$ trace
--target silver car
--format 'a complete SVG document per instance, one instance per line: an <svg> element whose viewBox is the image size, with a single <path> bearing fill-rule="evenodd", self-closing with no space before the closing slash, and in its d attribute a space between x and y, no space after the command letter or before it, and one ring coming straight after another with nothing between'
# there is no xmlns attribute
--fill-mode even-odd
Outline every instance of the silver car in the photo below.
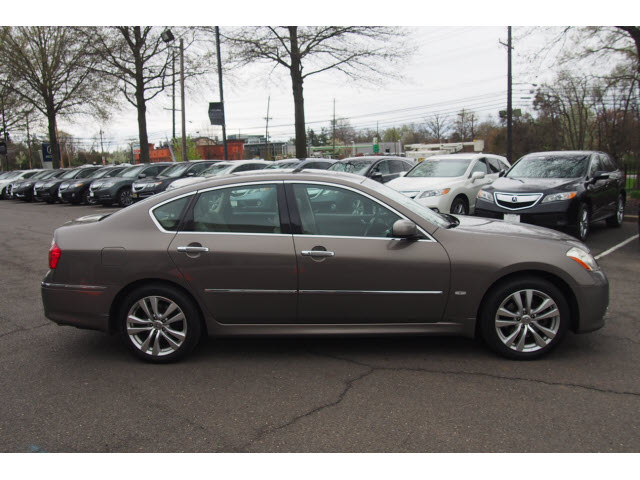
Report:
<svg viewBox="0 0 640 480"><path fill-rule="evenodd" d="M361 176L313 171L234 174L208 180L170 192L161 193L116 213L84 217L56 230L49 255L50 269L41 284L45 315L58 324L120 333L129 349L140 358L154 362L175 361L190 352L204 335L391 335L455 334L469 337L480 336L497 353L513 359L532 359L550 352L570 330L580 334L602 328L608 303L608 281L585 245L571 237L545 228L474 217L438 214L394 190Z"/></svg>

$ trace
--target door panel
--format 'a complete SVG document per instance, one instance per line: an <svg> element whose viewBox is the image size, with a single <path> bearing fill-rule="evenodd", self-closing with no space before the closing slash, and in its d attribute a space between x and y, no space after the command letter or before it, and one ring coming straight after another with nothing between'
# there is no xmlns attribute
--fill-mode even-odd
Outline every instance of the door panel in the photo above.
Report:
<svg viewBox="0 0 640 480"><path fill-rule="evenodd" d="M197 198L192 209L187 214L184 230L177 233L169 248L169 254L181 272L218 323L291 323L296 321L297 269L292 234L282 234L277 188L283 188L274 184L256 184L250 186L218 188L203 192Z"/></svg>

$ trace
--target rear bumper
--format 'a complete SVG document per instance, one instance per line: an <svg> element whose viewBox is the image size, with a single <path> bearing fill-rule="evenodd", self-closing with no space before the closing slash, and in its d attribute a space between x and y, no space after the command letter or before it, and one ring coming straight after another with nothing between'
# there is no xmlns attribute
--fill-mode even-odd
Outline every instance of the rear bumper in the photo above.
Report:
<svg viewBox="0 0 640 480"><path fill-rule="evenodd" d="M109 331L109 315L112 297L112 293L108 287L83 285L73 285L49 283L46 276L41 285L41 292L45 316L52 321L60 325L71 325L79 328L103 331Z"/></svg>

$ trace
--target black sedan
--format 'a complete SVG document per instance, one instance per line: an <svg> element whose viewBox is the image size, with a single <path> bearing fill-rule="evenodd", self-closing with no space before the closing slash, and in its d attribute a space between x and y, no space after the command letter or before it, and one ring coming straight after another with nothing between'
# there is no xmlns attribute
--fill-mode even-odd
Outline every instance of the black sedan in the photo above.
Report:
<svg viewBox="0 0 640 480"><path fill-rule="evenodd" d="M610 227L618 227L622 224L626 197L622 173L606 153L591 151L567 151L531 153L519 159L503 177L479 191L476 203L475 215L479 216L533 224L558 229L565 229L581 240L586 240L590 223L604 219Z"/></svg>
<svg viewBox="0 0 640 480"><path fill-rule="evenodd" d="M56 178L51 178L48 180L38 188L36 184L34 191L34 195L50 204L60 201L59 193L60 185L67 180L77 179L78 180L90 177L101 167L93 166L86 166L68 170L66 173Z"/></svg>
<svg viewBox="0 0 640 480"><path fill-rule="evenodd" d="M345 172L360 175L382 183L385 183L398 177L413 168L414 163L402 157L378 156L365 156L348 158L336 162L327 169L330 171Z"/></svg>
<svg viewBox="0 0 640 480"><path fill-rule="evenodd" d="M167 189L168 185L177 179L196 176L214 164L220 162L219 160L198 160L194 161L182 162L174 164L162 171L158 176L142 178L136 181L132 185L131 196L134 201L142 199L161 192Z"/></svg>

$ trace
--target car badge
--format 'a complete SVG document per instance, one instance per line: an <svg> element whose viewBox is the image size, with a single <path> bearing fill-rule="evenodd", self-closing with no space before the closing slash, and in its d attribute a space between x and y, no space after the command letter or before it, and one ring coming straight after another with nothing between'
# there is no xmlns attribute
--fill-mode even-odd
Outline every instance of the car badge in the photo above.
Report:
<svg viewBox="0 0 640 480"><path fill-rule="evenodd" d="M513 203L517 203L518 199L515 195L514 198L513 196L511 200Z"/></svg>

